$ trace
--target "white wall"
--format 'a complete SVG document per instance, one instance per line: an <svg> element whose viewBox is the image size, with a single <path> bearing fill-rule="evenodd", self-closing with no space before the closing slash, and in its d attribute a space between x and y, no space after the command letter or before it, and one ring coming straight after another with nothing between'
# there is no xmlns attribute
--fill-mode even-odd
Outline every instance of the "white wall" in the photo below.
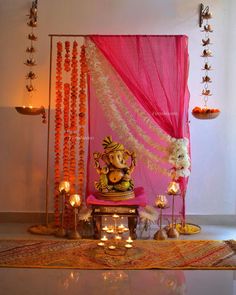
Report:
<svg viewBox="0 0 236 295"><path fill-rule="evenodd" d="M189 84L191 95L190 109L199 104L201 89L200 83L202 74L200 69L202 62L200 55L201 48L200 41L201 36L198 25L198 10L199 0L121 0L117 1L109 0L49 0L40 0L39 4L38 53L38 73L37 92L35 100L40 105L47 105L48 93L49 33L82 34L185 34L189 36L190 71ZM45 157L46 127L41 124L40 118L28 118L18 115L12 107L24 103L24 82L25 68L23 64L24 53L27 42L26 36L28 32L25 22L30 1L25 0L0 1L0 26L1 30L0 41L1 50L0 67L0 119L1 149L0 158L1 162L0 211L44 211ZM236 214L236 192L234 181L236 174L234 163L236 163L234 149L236 145L235 138L235 127L236 120L234 113L235 101L234 97L235 89L234 83L236 58L234 54L236 48L235 27L234 21L236 12L236 5L233 0L210 0L205 2L210 6L215 18L211 21L215 31L212 38L214 55L212 62L215 70L212 74L213 80L212 90L214 94L212 98L212 105L222 109L222 113L218 119L211 121L204 121L196 120L190 115L191 124L192 156L192 170L187 197L187 213L196 214Z"/></svg>

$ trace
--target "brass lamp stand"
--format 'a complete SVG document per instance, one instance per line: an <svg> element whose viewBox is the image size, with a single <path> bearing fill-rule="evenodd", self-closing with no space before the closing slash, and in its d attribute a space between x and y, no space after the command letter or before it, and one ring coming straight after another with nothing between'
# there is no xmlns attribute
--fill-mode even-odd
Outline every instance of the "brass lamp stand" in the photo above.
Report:
<svg viewBox="0 0 236 295"><path fill-rule="evenodd" d="M155 240L166 240L167 238L167 234L165 229L163 228L162 227L162 210L168 208L168 202L165 195L158 195L155 202L156 207L160 209L160 218L159 216L160 223L160 227L155 234L154 237Z"/></svg>
<svg viewBox="0 0 236 295"><path fill-rule="evenodd" d="M168 188L168 192L167 190L168 195L172 195L172 221L169 229L167 233L168 237L171 238L177 238L179 237L179 233L177 229L176 230L176 225L174 219L174 210L175 196L179 194L180 190L179 184L177 182L173 181L169 184Z"/></svg>
<svg viewBox="0 0 236 295"><path fill-rule="evenodd" d="M65 203L65 199L70 190L70 183L67 181L61 181L59 185L59 190L61 197L61 223L60 227L55 234L55 236L60 237L64 237L68 234L67 233L64 227L64 217Z"/></svg>
<svg viewBox="0 0 236 295"><path fill-rule="evenodd" d="M81 205L82 201L81 201L82 199L80 195L78 194L72 194L69 199L69 202L72 207L74 210L74 229L68 234L68 238L71 239L81 239L81 237L78 231L77 230L77 217L78 209Z"/></svg>

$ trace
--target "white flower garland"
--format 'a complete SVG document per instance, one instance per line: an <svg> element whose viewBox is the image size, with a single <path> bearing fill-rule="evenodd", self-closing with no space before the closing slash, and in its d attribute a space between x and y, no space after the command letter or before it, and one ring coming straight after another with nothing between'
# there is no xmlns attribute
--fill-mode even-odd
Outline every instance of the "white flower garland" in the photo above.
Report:
<svg viewBox="0 0 236 295"><path fill-rule="evenodd" d="M150 119L145 114L143 110L139 112L138 108L136 108L133 99L130 105L141 115L144 121L149 123L150 129L157 131L156 134L167 142L169 142L169 147L163 147L154 143L143 131L130 116L123 103L116 91L113 90L118 86L110 81L118 81L118 79L110 79L109 76L114 74L109 66L104 66L104 58L93 42L86 38L86 51L89 68L92 80L95 86L96 94L107 118L111 128L116 132L120 139L127 143L128 148L136 150L137 156L142 157L142 159L150 170L158 171L167 176L176 178L189 176L190 159L188 153L188 139L177 139L165 134L160 128L160 130L152 125ZM143 139L153 147L162 152L167 153L167 156L161 157L147 149L133 136L128 127L124 122L123 113L130 125L137 130ZM171 164L173 168L172 171L160 166L160 162ZM126 94L130 100L132 96L127 92L130 92L126 89ZM121 81L119 81L119 87L121 87ZM107 76L107 70L110 73ZM123 91L126 87L122 87ZM118 109L121 108L122 112Z"/></svg>
<svg viewBox="0 0 236 295"><path fill-rule="evenodd" d="M169 150L169 157L168 161L173 165L172 174L174 179L178 179L180 177L188 177L190 174L190 164L191 166L190 158L188 152L189 142L187 138L178 139L172 138L172 142L170 147Z"/></svg>

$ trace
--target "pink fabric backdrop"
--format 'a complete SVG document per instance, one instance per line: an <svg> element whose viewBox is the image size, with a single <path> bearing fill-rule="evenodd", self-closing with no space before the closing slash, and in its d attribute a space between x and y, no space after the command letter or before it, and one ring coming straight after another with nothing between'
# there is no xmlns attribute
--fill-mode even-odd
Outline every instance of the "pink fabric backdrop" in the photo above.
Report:
<svg viewBox="0 0 236 295"><path fill-rule="evenodd" d="M187 85L189 64L188 51L188 38L185 36L90 36L91 39L102 52L109 61L131 91L149 114L157 123L160 127L173 137L180 138L185 137L189 138L188 117L189 93Z"/></svg>
<svg viewBox="0 0 236 295"><path fill-rule="evenodd" d="M167 133L171 136L176 138L189 137L188 114L189 94L187 86L188 70L188 61L187 40L187 36L90 36L91 39L101 51L142 107L149 115L152 120ZM93 89L93 82L90 85L90 120L89 125L91 141L90 142L88 175L89 191L93 191L93 181L98 178L95 172L92 161L92 152L102 150L101 144L104 137L108 135L112 135L115 141L119 141L115 132L111 130L103 110L100 106ZM165 176L149 170L142 162L142 159L137 166L134 176L136 186L143 186L148 196L149 203L153 205L156 195L165 193L169 179ZM134 114L127 104L124 94L121 98L126 105L131 115L135 118L136 122L146 133L152 137L153 141L161 144L161 140L149 131L143 122L139 122L139 118ZM180 196L176 204L176 213L185 214L184 202ZM187 183L187 179L182 179L181 182L183 192L185 191ZM155 149L142 142L143 145L154 154ZM156 153L160 158L161 154Z"/></svg>

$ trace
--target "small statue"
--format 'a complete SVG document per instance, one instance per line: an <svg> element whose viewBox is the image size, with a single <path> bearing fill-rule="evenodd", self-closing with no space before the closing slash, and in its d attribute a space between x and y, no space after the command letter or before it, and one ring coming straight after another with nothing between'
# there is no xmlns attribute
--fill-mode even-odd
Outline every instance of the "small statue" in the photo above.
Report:
<svg viewBox="0 0 236 295"><path fill-rule="evenodd" d="M93 155L95 162L95 167L100 177L99 181L95 183L95 187L99 192L99 196L104 199L119 200L133 198L134 194L133 190L134 186L133 180L131 179L131 175L133 171L136 164L136 157L135 152L130 152L124 148L122 144L112 141L112 136L107 136L103 141L104 153L100 153L96 152ZM100 166L100 158L107 164L103 167ZM126 160L131 156L131 162L130 166L127 165Z"/></svg>

